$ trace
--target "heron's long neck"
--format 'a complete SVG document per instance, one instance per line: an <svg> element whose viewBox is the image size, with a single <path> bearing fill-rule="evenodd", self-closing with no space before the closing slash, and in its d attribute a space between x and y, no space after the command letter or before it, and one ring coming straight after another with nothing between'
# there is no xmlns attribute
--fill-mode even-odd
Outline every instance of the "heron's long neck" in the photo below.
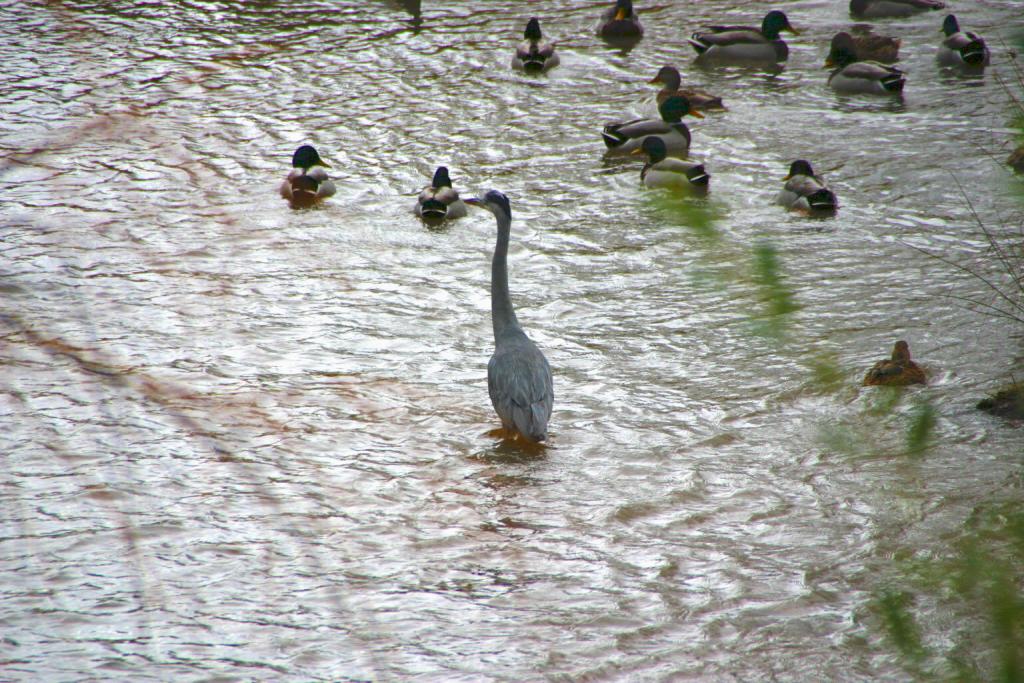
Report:
<svg viewBox="0 0 1024 683"><path fill-rule="evenodd" d="M507 261L507 255L510 237L510 228L511 222L509 216L498 214L497 219L498 235L492 263L491 299L493 331L496 339L505 328L510 325L519 326L511 302L508 284Z"/></svg>

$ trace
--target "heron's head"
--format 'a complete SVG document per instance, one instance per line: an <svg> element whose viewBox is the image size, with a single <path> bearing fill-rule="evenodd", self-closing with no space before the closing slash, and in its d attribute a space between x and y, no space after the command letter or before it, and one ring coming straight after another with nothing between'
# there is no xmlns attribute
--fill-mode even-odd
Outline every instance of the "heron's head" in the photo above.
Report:
<svg viewBox="0 0 1024 683"><path fill-rule="evenodd" d="M329 164L322 160L315 148L309 145L303 145L296 149L293 155L292 162L293 167L307 170L312 167L318 165L322 166L326 168L330 168Z"/></svg>
<svg viewBox="0 0 1024 683"><path fill-rule="evenodd" d="M508 199L502 192L495 190L488 190L482 198L478 197L466 199L465 203L473 206L477 206L488 210L496 215L503 214L511 218L511 213L510 204Z"/></svg>
<svg viewBox="0 0 1024 683"><path fill-rule="evenodd" d="M792 162L788 174L783 180L788 180L795 176L801 175L808 176L814 176L813 170L809 162L801 159Z"/></svg>
<svg viewBox="0 0 1024 683"><path fill-rule="evenodd" d="M436 170L431 184L433 188L448 187L452 187L452 185L447 167L443 166L439 166Z"/></svg>

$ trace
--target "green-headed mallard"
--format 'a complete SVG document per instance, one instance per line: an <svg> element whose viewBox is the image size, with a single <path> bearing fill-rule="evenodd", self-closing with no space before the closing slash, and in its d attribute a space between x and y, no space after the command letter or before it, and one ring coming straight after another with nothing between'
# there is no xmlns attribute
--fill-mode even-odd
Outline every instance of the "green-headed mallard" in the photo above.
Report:
<svg viewBox="0 0 1024 683"><path fill-rule="evenodd" d="M944 66L958 66L981 67L988 65L990 58L989 51L983 39L975 33L961 31L955 15L949 14L944 19L941 30L945 36L937 51L937 61Z"/></svg>
<svg viewBox="0 0 1024 683"><path fill-rule="evenodd" d="M746 26L716 25L708 27L708 31L694 33L688 41L697 52L699 60L706 61L781 63L788 59L788 45L779 37L782 30L796 34L800 33L791 26L786 15L781 11L773 10L764 17L760 28Z"/></svg>
<svg viewBox="0 0 1024 683"><path fill-rule="evenodd" d="M856 61L873 61L890 64L898 61L898 52L901 43L901 39L870 33L860 33L853 35L846 32L841 32L833 36L828 59L835 62L838 49L852 52L856 57Z"/></svg>
<svg viewBox="0 0 1024 683"><path fill-rule="evenodd" d="M850 0L849 9L851 15L858 18L906 17L924 11L941 9L945 7L944 3L938 0Z"/></svg>
<svg viewBox="0 0 1024 683"><path fill-rule="evenodd" d="M617 0L615 6L604 11L599 22L597 31L599 36L610 42L635 42L642 38L644 30L633 7L631 0Z"/></svg>
<svg viewBox="0 0 1024 683"><path fill-rule="evenodd" d="M430 186L424 189L419 195L415 209L415 213L428 223L437 223L447 219L461 218L468 214L466 204L460 199L458 192L453 189L448 170L445 166L439 166L436 170Z"/></svg>
<svg viewBox="0 0 1024 683"><path fill-rule="evenodd" d="M334 194L336 190L335 186L324 169L330 167L326 162L322 160L315 148L309 145L302 145L294 152L292 160L292 169L280 187L280 194L296 208L307 208Z"/></svg>
<svg viewBox="0 0 1024 683"><path fill-rule="evenodd" d="M682 116L689 114L702 119L702 114L691 109L688 99L679 95L669 97L659 105L660 119L647 118L637 119L622 123L607 124L602 131L602 137L607 147L606 156L622 156L630 154L641 146L644 138L653 135L661 136L670 155L684 157L688 152L691 140L691 134L686 124L681 121Z"/></svg>
<svg viewBox="0 0 1024 683"><path fill-rule="evenodd" d="M516 52L512 59L512 68L530 73L539 73L544 72L558 65L559 58L555 51L554 43L542 42L542 35L538 18L529 19L524 32L524 41L517 47Z"/></svg>
<svg viewBox="0 0 1024 683"><path fill-rule="evenodd" d="M646 187L688 191L700 195L706 194L709 188L710 177L701 163L667 157L667 148L664 140L658 136L649 136L644 138L641 147L633 151L632 154L646 154L647 160L641 172L641 181Z"/></svg>
<svg viewBox="0 0 1024 683"><path fill-rule="evenodd" d="M663 85L662 89L657 94L657 104L662 104L668 97L676 95L686 97L693 109L707 111L726 111L721 98L695 88L681 88L681 77L679 71L673 66L667 65L662 67L657 74L649 83Z"/></svg>
<svg viewBox="0 0 1024 683"><path fill-rule="evenodd" d="M798 210L817 215L826 215L834 213L837 209L837 200L835 195L820 177L815 175L810 163L805 160L795 160L790 166L788 175L784 178L785 184L776 199L777 203L791 210Z"/></svg>
<svg viewBox="0 0 1024 683"><path fill-rule="evenodd" d="M908 343L902 340L895 343L890 359L878 361L866 374L863 381L863 385L903 386L927 383L924 371L915 363L911 359Z"/></svg>
<svg viewBox="0 0 1024 683"><path fill-rule="evenodd" d="M841 43L837 46L833 41L832 49L825 63L825 68L834 68L828 80L828 85L837 92L851 94L861 93L876 94L897 94L901 92L906 80L903 72L897 68L872 61L858 61L855 53Z"/></svg>

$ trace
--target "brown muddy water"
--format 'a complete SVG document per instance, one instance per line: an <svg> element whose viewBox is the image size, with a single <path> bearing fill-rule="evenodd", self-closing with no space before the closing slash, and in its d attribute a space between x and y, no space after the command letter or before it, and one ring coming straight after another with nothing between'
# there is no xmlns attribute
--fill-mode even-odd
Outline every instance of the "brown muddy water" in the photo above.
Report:
<svg viewBox="0 0 1024 683"><path fill-rule="evenodd" d="M821 67L830 35L851 25L845 2L637 2L648 33L633 51L606 48L592 33L603 3L426 2L418 22L397 2L7 2L0 5L0 200L2 207L0 406L4 468L0 493L0 680L461 681L898 680L908 676L870 609L875 594L904 573L898 558L940 556L979 505L1020 500L1024 430L975 410L974 403L1024 367L1021 327L962 301L994 302L991 291L955 263L1001 282L979 221L995 233L1019 224L1021 186L1001 165L1010 147L1011 32L1022 23L1018 2L951 2L962 23L990 39L994 64L980 76L941 71L933 61L941 15L878 22L877 31L903 37L904 97L835 96ZM486 394L486 363L492 348L488 289L495 220L483 211L430 231L412 215L412 200L442 163L465 194L498 187L510 197L514 216L509 280L521 323L551 360L557 392L548 448L532 453L488 434L497 423ZM725 99L729 111L692 122L693 152L713 174L709 200L685 203L639 185L639 163L602 161L601 125L652 110L651 76L666 62ZM697 69L684 38L706 22L752 23L776 6L800 29L785 70ZM296 146L311 142L332 165L339 191L319 209L292 212L275 192ZM772 203L790 161L806 157L837 192L842 208L829 220L790 215ZM895 392L859 386L864 371L903 338L930 374L930 385ZM507 63L531 14L560 46L561 66L541 78L513 74ZM953 606L936 599L918 605L927 624L954 621ZM912 436L922 414L931 417L923 441Z"/></svg>

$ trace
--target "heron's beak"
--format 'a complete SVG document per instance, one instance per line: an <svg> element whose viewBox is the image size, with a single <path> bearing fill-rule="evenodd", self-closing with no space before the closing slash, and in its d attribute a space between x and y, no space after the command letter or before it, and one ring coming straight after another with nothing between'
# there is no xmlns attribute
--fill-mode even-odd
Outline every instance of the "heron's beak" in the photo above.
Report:
<svg viewBox="0 0 1024 683"><path fill-rule="evenodd" d="M476 206L482 206L483 202L481 199L474 197L470 198L467 198L463 200L465 204Z"/></svg>

